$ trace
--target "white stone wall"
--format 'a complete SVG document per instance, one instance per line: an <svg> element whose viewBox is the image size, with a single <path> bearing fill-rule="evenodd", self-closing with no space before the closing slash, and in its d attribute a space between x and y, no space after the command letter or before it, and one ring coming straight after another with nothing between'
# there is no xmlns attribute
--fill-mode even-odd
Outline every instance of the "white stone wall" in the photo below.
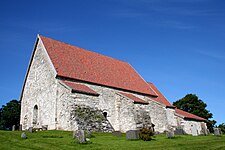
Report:
<svg viewBox="0 0 225 150"><path fill-rule="evenodd" d="M118 113L117 120L117 122L116 122L118 126L116 130L118 130L122 132L126 132L128 130L132 130L136 129L136 123L137 113L136 111L140 110L134 106L140 105L139 104L135 104L129 99L125 97L121 96L120 95L119 104L117 100L117 108L115 113Z"/></svg>
<svg viewBox="0 0 225 150"><path fill-rule="evenodd" d="M178 126L177 123L175 116L175 109L171 108L167 108L166 110L166 114L168 125L171 127L177 127Z"/></svg>
<svg viewBox="0 0 225 150"><path fill-rule="evenodd" d="M150 116L152 121L155 125L156 131L163 132L167 127L166 109L160 104L146 97L141 95L133 94L138 97L146 100L150 102L150 105L134 104L133 101L117 93L122 91L120 91L110 88L85 83L81 83L89 87L101 95L97 96L92 96L84 94L75 93L71 93L71 89L64 84L60 81L58 81L57 92L58 93L57 100L57 129L69 130L73 130L77 128L76 122L70 120L70 111L73 109L74 105L83 105L88 106L94 108L96 107L104 112L107 112L107 118L115 130L119 130L125 133L127 130L136 129L137 117L137 112L141 110L146 110Z"/></svg>
<svg viewBox="0 0 225 150"><path fill-rule="evenodd" d="M194 126L197 130L197 133L200 134L201 130L201 123L199 122L194 121L184 120L183 123L183 127L185 128L183 128L186 133L188 134L192 134L192 129Z"/></svg>
<svg viewBox="0 0 225 150"><path fill-rule="evenodd" d="M27 77L24 88L21 103L21 117L20 122L23 126L23 129L26 129L30 127L33 127L33 114L34 106L37 105L38 107L38 118L36 127L37 126L48 125L48 129L55 129L55 115L56 90L55 75L54 71L51 66L49 59L45 50L41 42L39 41L36 48L31 64Z"/></svg>
<svg viewBox="0 0 225 150"><path fill-rule="evenodd" d="M195 128L197 129L197 133L198 135L202 134L202 130L205 130L202 128L202 124L206 130L207 129L206 125L207 124L202 121L197 121L189 120L185 119L180 116L176 116L177 122L178 120L178 125L183 128L183 131L184 129L185 133L190 134L192 134L192 129Z"/></svg>
<svg viewBox="0 0 225 150"><path fill-rule="evenodd" d="M149 111L149 112L151 116L151 120L152 122L155 126L155 131L161 132L165 132L163 131L167 130L168 124L166 116L166 109L163 105L153 102L155 101L150 101L149 100L150 104L146 106L146 110Z"/></svg>
<svg viewBox="0 0 225 150"><path fill-rule="evenodd" d="M62 86L58 81L57 88L57 92L56 108L57 106L56 113L56 121L57 119L56 125L56 129L61 130L70 130L77 129L76 126L77 128L76 124L73 124L73 129L70 122L70 114L71 104L75 103L74 102L74 101L70 96L70 92L72 91L64 86Z"/></svg>

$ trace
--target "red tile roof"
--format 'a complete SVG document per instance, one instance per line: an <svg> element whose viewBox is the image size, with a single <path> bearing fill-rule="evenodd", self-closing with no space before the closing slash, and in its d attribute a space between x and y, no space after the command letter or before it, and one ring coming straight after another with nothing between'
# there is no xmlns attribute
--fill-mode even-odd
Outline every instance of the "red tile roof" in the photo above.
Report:
<svg viewBox="0 0 225 150"><path fill-rule="evenodd" d="M131 94L126 93L122 92L119 92L119 94L121 94L130 99L133 100L134 103L137 103L148 104L148 102L137 97Z"/></svg>
<svg viewBox="0 0 225 150"><path fill-rule="evenodd" d="M184 118L191 119L200 120L205 121L207 120L198 116L187 112L179 109L177 107L175 110L177 114L178 114L184 117Z"/></svg>
<svg viewBox="0 0 225 150"><path fill-rule="evenodd" d="M56 70L58 76L75 79L106 86L125 90L144 94L149 95L156 95L154 92L142 78L128 63L93 52L77 47L58 41L43 36L39 36L41 39L54 66Z"/></svg>
<svg viewBox="0 0 225 150"><path fill-rule="evenodd" d="M163 95L155 86L155 85L149 82L148 81L149 86L158 94L158 97L152 97L150 98L158 102L167 106L168 107L175 108L175 106L171 105L169 102Z"/></svg>
<svg viewBox="0 0 225 150"><path fill-rule="evenodd" d="M153 84L148 82L148 83L151 87L158 95L158 97L151 97L151 99L156 100L156 101L165 105L168 107L175 108L175 112L179 115L183 116L184 118L191 119L206 121L206 119L200 117L190 113L184 111L177 108L174 107L176 106L171 105L169 102L157 88Z"/></svg>
<svg viewBox="0 0 225 150"><path fill-rule="evenodd" d="M71 91L74 92L83 93L88 94L98 96L99 94L87 86L82 84L74 83L76 82L66 81L61 81L73 90Z"/></svg>

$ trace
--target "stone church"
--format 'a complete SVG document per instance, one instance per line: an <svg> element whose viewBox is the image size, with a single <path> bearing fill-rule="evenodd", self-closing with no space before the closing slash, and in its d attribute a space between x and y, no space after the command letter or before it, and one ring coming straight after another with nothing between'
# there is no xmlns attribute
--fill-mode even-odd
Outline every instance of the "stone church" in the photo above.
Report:
<svg viewBox="0 0 225 150"><path fill-rule="evenodd" d="M73 130L82 129L92 131L98 131L105 132L118 131L125 132L129 130L139 129L145 126L152 126L156 132L163 132L172 128L175 130L179 128L188 134L192 134L194 129L197 134L203 134L207 128L205 119L178 109L173 106L169 102L152 83L146 82L135 70L129 63L112 58L87 50L58 41L53 39L38 35L34 47L24 82L21 94L21 116L20 123L24 129L28 129L29 127L40 128L44 126L51 130Z"/></svg>

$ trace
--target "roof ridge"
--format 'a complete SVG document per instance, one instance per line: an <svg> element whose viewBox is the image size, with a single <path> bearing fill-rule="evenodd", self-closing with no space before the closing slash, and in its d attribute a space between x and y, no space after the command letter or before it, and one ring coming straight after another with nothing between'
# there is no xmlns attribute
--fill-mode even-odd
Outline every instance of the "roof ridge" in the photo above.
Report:
<svg viewBox="0 0 225 150"><path fill-rule="evenodd" d="M159 98L159 94L150 86L149 86L155 93ZM154 85L154 84L150 82L145 82L148 84L150 84ZM163 96L165 95L160 94Z"/></svg>

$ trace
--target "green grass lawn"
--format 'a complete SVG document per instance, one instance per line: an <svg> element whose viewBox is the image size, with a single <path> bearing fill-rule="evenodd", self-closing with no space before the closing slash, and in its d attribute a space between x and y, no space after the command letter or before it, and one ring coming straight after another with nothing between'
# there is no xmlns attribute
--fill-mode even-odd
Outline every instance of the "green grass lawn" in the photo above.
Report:
<svg viewBox="0 0 225 150"><path fill-rule="evenodd" d="M225 149L225 135L218 137L212 135L204 136L199 136L195 137L188 135L177 136L172 139L168 139L163 135L158 135L154 137L154 140L150 141L143 141L139 140L133 141L127 141L124 133L122 137L117 137L113 136L109 133L93 133L94 137L90 138L91 143L87 144L77 144L72 137L72 132L64 131L41 131L33 133L26 132L28 139L21 139L21 132L17 131L11 132L13 131L0 131L0 150L4 150L13 149L17 150L24 149L34 149L38 150L42 149L65 150L74 149L72 150L81 149L88 149L86 150L95 149L101 149L106 150L110 149L115 150L130 150L135 149L146 150L150 149L153 150L164 149L168 150L172 149L181 150L187 150L185 149L193 150L202 149L200 150L211 149L219 149L217 150Z"/></svg>

